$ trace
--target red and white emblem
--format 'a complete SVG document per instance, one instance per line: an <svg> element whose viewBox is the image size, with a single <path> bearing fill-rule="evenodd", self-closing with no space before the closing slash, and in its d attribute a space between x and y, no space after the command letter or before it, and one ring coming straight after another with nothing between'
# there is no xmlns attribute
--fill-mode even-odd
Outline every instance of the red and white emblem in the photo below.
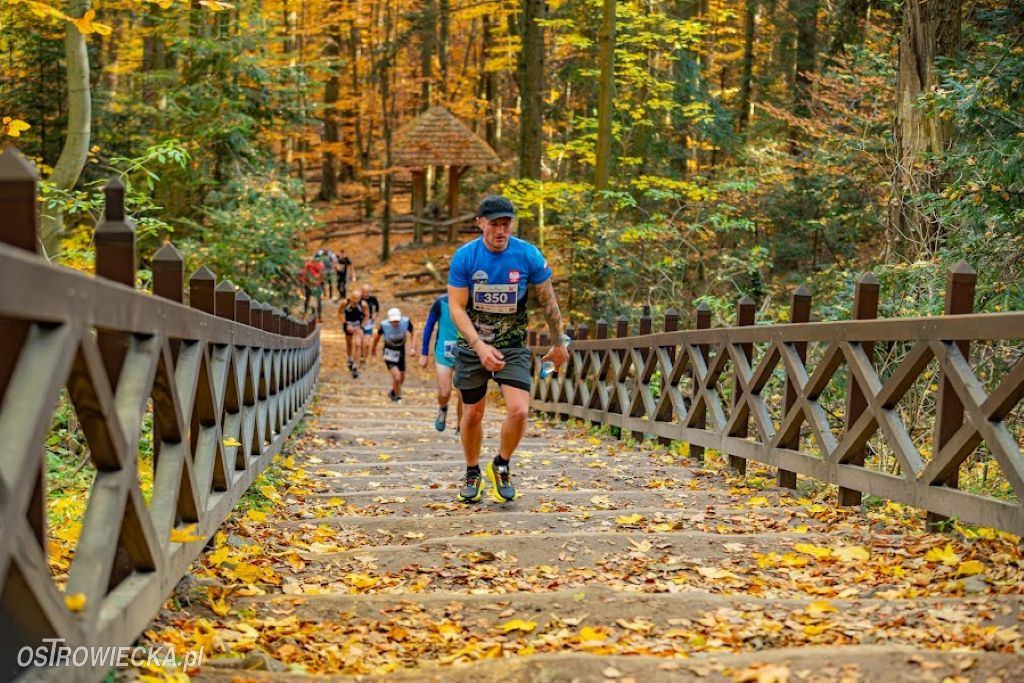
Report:
<svg viewBox="0 0 1024 683"><path fill-rule="evenodd" d="M508 282L511 284L517 284L520 279L520 271L513 269L508 272Z"/></svg>

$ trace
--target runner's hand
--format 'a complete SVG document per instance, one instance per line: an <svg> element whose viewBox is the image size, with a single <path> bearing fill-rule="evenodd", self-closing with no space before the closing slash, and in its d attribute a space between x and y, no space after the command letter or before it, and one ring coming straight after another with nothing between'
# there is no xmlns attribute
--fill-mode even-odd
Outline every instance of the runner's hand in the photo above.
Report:
<svg viewBox="0 0 1024 683"><path fill-rule="evenodd" d="M569 355L567 348L564 346L558 346L556 347L551 347L548 353L543 356L542 361L553 361L556 370L566 363L568 361Z"/></svg>
<svg viewBox="0 0 1024 683"><path fill-rule="evenodd" d="M427 356L425 355L420 355L417 361L418 365L422 368L426 368L427 364Z"/></svg>
<svg viewBox="0 0 1024 683"><path fill-rule="evenodd" d="M505 364L503 354L492 346L484 342L481 342L477 345L476 350L481 361L482 366L487 370L491 372L495 372L504 368Z"/></svg>

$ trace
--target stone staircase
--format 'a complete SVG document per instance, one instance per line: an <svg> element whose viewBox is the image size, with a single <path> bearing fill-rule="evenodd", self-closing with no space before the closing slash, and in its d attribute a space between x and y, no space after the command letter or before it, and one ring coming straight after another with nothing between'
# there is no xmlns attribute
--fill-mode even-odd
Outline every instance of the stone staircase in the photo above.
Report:
<svg viewBox="0 0 1024 683"><path fill-rule="evenodd" d="M685 450L624 442L564 423L531 422L512 469L521 498L501 506L486 499L470 507L454 501L464 466L453 423L444 434L433 430L432 378L414 368L403 402L389 403L385 375L373 369L354 382L339 369L326 369L309 424L277 476L291 478L266 520L255 524L240 510L146 635L151 643L199 632L219 652L192 676L205 681L286 680L317 672L317 678L460 681L841 680L1024 680L1021 553L1011 539L925 535L915 513L884 505L853 511L833 507L834 493L802 481L799 493L775 488L771 473L751 467L745 480L732 479L713 455L707 467L686 459ZM248 586L225 577L223 555L244 551L255 566L271 570ZM977 559L985 571L973 574L924 556L949 544L961 560ZM491 397L484 457L493 456L502 410Z"/></svg>

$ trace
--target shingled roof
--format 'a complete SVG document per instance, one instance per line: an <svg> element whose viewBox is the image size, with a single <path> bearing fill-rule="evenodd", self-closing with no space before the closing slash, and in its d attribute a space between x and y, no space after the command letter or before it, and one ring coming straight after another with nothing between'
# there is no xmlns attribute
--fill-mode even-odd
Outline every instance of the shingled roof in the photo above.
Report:
<svg viewBox="0 0 1024 683"><path fill-rule="evenodd" d="M395 165L413 168L420 168L428 166L474 166L499 164L501 160L491 147L444 107L433 106L401 129L396 137Z"/></svg>

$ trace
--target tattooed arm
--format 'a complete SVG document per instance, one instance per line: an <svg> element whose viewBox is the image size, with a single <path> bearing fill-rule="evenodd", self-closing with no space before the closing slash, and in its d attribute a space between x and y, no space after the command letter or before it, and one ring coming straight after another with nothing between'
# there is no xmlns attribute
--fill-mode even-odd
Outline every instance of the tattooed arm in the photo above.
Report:
<svg viewBox="0 0 1024 683"><path fill-rule="evenodd" d="M554 346L563 346L561 341L563 333L561 315L553 287L550 277L546 282L531 286L548 325L550 336Z"/></svg>
<svg viewBox="0 0 1024 683"><path fill-rule="evenodd" d="M569 355L568 351L562 340L563 332L561 315L550 277L545 282L532 286L548 326L553 345L542 360L546 361L551 360L557 369L568 361Z"/></svg>

